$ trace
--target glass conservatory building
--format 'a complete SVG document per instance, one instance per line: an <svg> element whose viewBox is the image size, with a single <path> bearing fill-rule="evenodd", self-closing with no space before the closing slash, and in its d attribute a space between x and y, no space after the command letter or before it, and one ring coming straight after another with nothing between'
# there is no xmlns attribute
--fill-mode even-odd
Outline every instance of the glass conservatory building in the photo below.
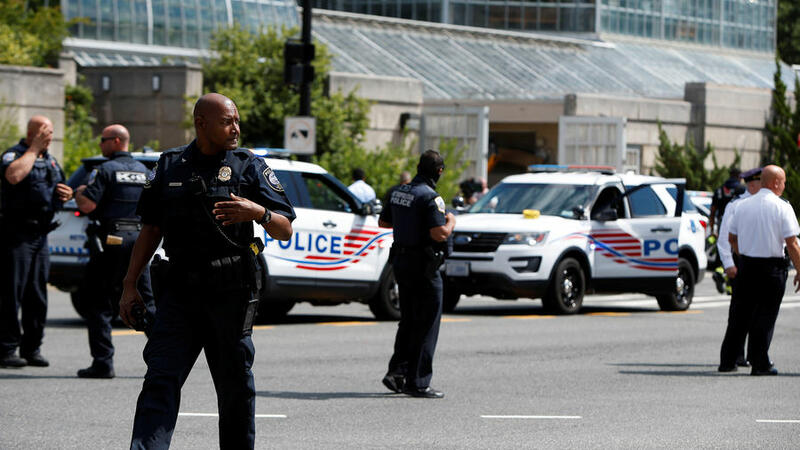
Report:
<svg viewBox="0 0 800 450"><path fill-rule="evenodd" d="M312 0L315 8L327 9L451 24L509 30L603 34L614 34L772 53L775 48L777 0Z"/></svg>
<svg viewBox="0 0 800 450"><path fill-rule="evenodd" d="M61 9L67 20L79 18L84 18L70 29L73 38L155 46L178 47L194 49L208 49L211 34L218 28L230 26L237 21L252 30L271 25L297 26L299 22L295 0L61 0Z"/></svg>

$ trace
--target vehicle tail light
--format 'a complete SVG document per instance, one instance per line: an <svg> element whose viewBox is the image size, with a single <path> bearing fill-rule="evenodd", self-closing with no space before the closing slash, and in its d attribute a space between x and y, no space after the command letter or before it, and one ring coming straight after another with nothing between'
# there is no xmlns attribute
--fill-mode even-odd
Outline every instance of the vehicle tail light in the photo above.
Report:
<svg viewBox="0 0 800 450"><path fill-rule="evenodd" d="M75 211L74 214L75 217L80 217L81 214L80 211Z"/></svg>
<svg viewBox="0 0 800 450"><path fill-rule="evenodd" d="M703 220L699 220L699 222L704 229L704 230L707 229L708 223L707 221Z"/></svg>

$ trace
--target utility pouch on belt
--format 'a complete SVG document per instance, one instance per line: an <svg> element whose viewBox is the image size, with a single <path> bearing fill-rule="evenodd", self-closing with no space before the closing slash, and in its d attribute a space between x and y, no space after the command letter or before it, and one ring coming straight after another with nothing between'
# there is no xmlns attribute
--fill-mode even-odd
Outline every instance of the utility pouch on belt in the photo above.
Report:
<svg viewBox="0 0 800 450"><path fill-rule="evenodd" d="M444 250L431 246L427 246L422 249L425 256L425 264L424 269L426 277L434 277L444 262L446 255Z"/></svg>
<svg viewBox="0 0 800 450"><path fill-rule="evenodd" d="M249 300L245 308L244 318L243 323L243 327L242 331L244 336L252 335L253 326L258 309L259 299L255 298Z"/></svg>

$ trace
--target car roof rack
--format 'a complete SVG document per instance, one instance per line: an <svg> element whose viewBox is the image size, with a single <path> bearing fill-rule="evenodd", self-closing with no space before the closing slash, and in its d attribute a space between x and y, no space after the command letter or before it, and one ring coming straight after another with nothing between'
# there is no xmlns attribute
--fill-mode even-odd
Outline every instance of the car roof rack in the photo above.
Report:
<svg viewBox="0 0 800 450"><path fill-rule="evenodd" d="M554 172L597 172L602 174L611 175L615 174L616 170L613 166L593 165L568 165L546 164L533 164L528 166L528 172L531 173Z"/></svg>

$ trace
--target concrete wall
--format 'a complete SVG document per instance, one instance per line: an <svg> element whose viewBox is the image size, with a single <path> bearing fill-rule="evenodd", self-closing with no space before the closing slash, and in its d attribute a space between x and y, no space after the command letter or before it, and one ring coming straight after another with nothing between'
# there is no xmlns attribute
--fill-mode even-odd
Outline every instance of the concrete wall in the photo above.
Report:
<svg viewBox="0 0 800 450"><path fill-rule="evenodd" d="M564 115L627 117L626 134L627 144L642 147L641 173L649 173L654 166L659 142L658 125L659 120L670 140L683 145L690 139L697 149L710 142L715 148L715 154L719 165L728 165L734 160L736 150L742 155L741 166L746 169L757 166L765 146L764 127L770 111L771 91L767 89L758 89L716 85L708 83L687 83L683 100L628 98L594 94L573 94L565 97ZM713 164L710 158L705 162L709 169Z"/></svg>
<svg viewBox="0 0 800 450"><path fill-rule="evenodd" d="M340 92L346 95L353 91L360 97L368 99L372 103L369 115L370 124L366 134L365 146L369 149L378 147L390 142L397 144L406 144L413 140L418 139L418 129L407 129L405 136L400 128L400 118L402 114L406 113L419 117L422 111L423 95L422 82L416 79L335 72L330 72L326 92L331 93Z"/></svg>
<svg viewBox="0 0 800 450"><path fill-rule="evenodd" d="M59 162L63 162L64 112L64 74L62 70L28 67L0 65L0 120L7 121L16 125L18 129L18 138L24 137L28 120L32 115L43 115L49 118L54 126L54 137L49 150Z"/></svg>
<svg viewBox="0 0 800 450"><path fill-rule="evenodd" d="M94 131L99 134L105 126L115 123L120 123L129 129L134 146L138 149L150 141L158 141L161 150L186 144L193 138L193 132L183 127L188 105L186 98L199 96L202 92L202 73L199 65L188 65L181 66L139 67L87 67L80 70L86 79L86 84L92 89L95 99L93 111L97 120ZM103 90L102 80L105 75L110 78L110 90ZM160 90L153 90L153 76L160 76Z"/></svg>

